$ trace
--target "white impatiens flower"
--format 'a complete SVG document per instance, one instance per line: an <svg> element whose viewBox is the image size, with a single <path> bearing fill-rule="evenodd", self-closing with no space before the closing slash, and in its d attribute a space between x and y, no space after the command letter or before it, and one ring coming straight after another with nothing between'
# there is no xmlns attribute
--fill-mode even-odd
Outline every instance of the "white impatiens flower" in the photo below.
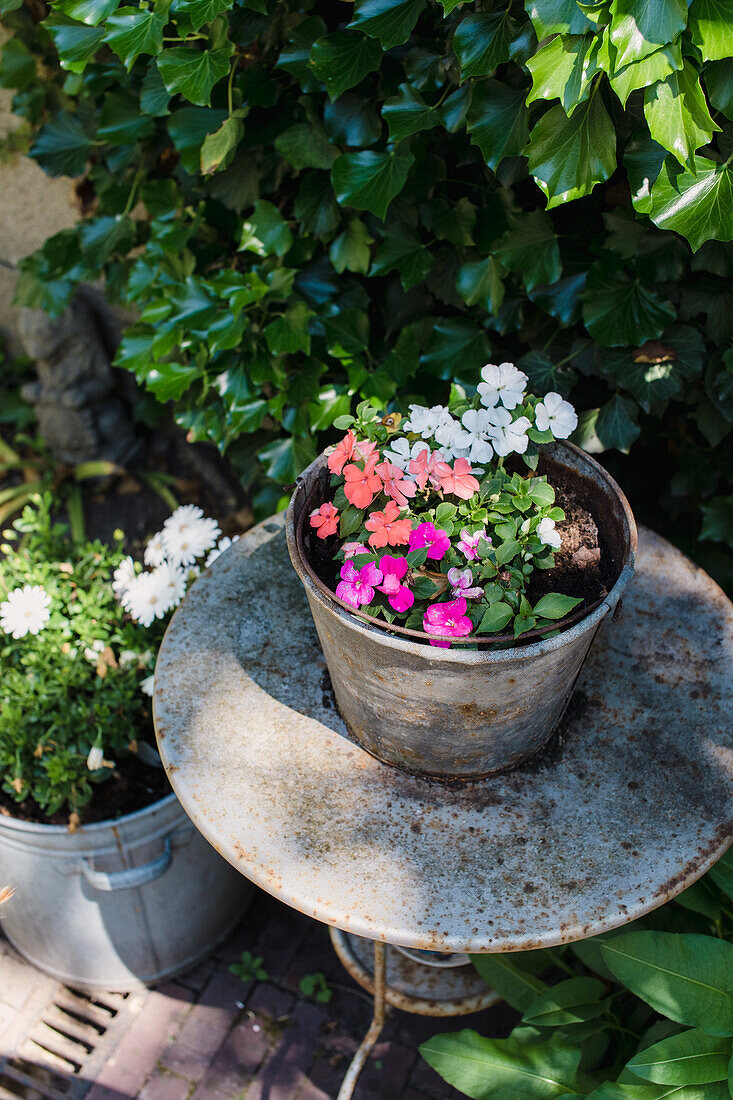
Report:
<svg viewBox="0 0 733 1100"><path fill-rule="evenodd" d="M124 604L123 596L130 584L136 577L134 562L132 558L128 556L121 561L119 565L114 571L113 576L112 587L119 600Z"/></svg>
<svg viewBox="0 0 733 1100"><path fill-rule="evenodd" d="M531 426L530 420L525 416L521 416L513 421L509 411L503 408L493 408L488 411L490 426L490 437L497 455L504 457L512 453L523 454L527 449L529 441L526 433Z"/></svg>
<svg viewBox="0 0 733 1100"><path fill-rule="evenodd" d="M481 373L483 381L477 387L481 402L486 408L493 408L500 403L507 409L511 410L521 403L525 394L528 376L510 363L506 362L498 365L488 364L483 367Z"/></svg>
<svg viewBox="0 0 733 1100"><path fill-rule="evenodd" d="M140 681L140 689L146 696L152 697L154 692L154 674L152 674Z"/></svg>
<svg viewBox="0 0 733 1100"><path fill-rule="evenodd" d="M19 639L28 634L37 635L50 619L50 597L42 586L26 585L9 592L6 600L0 604L0 628L6 634L11 634L14 639Z"/></svg>
<svg viewBox="0 0 733 1100"><path fill-rule="evenodd" d="M419 434L425 439L432 438L440 426L451 422L453 418L447 407L437 405L430 408L414 404L409 405L410 413L410 418L406 421L404 426L405 430Z"/></svg>
<svg viewBox="0 0 733 1100"><path fill-rule="evenodd" d="M102 769L104 765L104 757L103 748L95 744L90 750L87 759L87 766L88 770L94 772Z"/></svg>
<svg viewBox="0 0 733 1100"><path fill-rule="evenodd" d="M451 416L441 422L435 430L435 439L446 454L448 460L457 456L459 451L466 450L468 445L465 438L466 434L463 430L459 421Z"/></svg>
<svg viewBox="0 0 733 1100"><path fill-rule="evenodd" d="M239 536L235 535L234 537L224 536L220 539L216 546L210 553L206 559L205 566L209 567L227 550L235 543L239 540Z"/></svg>
<svg viewBox="0 0 733 1100"><path fill-rule="evenodd" d="M430 449L428 443L422 440L418 440L412 444L404 437L399 437L392 440L390 448L385 449L383 453L384 457L404 471L407 471L410 461L417 458L421 451Z"/></svg>
<svg viewBox="0 0 733 1100"><path fill-rule="evenodd" d="M549 518L542 518L538 526L536 533L541 542L555 549L559 549L561 545L561 537L559 533L555 528L555 521Z"/></svg>
<svg viewBox="0 0 733 1100"><path fill-rule="evenodd" d="M468 447L468 453L466 457L473 463L487 463L491 461L494 452L489 439L489 434L492 427L487 410L483 409L476 410L470 409L464 413L461 422L463 426L463 447Z"/></svg>
<svg viewBox="0 0 733 1100"><path fill-rule="evenodd" d="M144 553L144 560L146 564L153 567L162 565L166 558L166 552L163 540L163 531L159 531L148 540Z"/></svg>
<svg viewBox="0 0 733 1100"><path fill-rule="evenodd" d="M535 407L535 419L536 427L541 431L550 430L555 438L560 439L568 438L576 428L578 424L578 417L572 404L564 400L560 394L552 391L545 395L544 399Z"/></svg>
<svg viewBox="0 0 733 1100"><path fill-rule="evenodd" d="M221 532L215 520L205 517L201 508L194 505L182 505L165 521L162 532L162 540L167 558L175 565L192 565L202 555L213 548Z"/></svg>

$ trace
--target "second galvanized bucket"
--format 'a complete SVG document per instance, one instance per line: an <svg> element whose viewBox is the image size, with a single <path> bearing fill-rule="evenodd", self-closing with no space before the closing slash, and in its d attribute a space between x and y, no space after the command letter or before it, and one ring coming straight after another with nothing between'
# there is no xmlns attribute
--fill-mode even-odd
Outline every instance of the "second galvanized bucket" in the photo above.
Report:
<svg viewBox="0 0 733 1100"><path fill-rule="evenodd" d="M605 599L584 617L554 637L503 650L438 649L375 627L340 606L306 559L301 525L309 505L309 490L321 476L327 458L320 456L302 475L288 511L286 527L290 557L305 588L342 717L354 738L373 755L410 773L447 779L477 778L516 765L542 748L561 720L594 637L604 620L615 608L633 574L637 529L627 500L610 475L587 454L568 442L546 447L547 465L559 467L582 488L618 574Z"/></svg>

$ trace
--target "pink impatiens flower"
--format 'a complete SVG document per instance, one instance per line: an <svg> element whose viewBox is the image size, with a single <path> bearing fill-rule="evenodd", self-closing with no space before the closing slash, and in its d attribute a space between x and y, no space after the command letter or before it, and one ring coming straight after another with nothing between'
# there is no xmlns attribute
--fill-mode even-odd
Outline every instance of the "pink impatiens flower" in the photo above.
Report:
<svg viewBox="0 0 733 1100"><path fill-rule="evenodd" d="M329 469L332 473L341 474L346 463L353 459L362 460L369 458L376 448L376 444L369 441L357 441L352 430L350 428L346 434L328 458L327 463Z"/></svg>
<svg viewBox="0 0 733 1100"><path fill-rule="evenodd" d="M310 517L310 525L315 528L318 537L324 539L337 533L339 522L339 513L337 508L332 503L328 502L323 504L317 509L311 512Z"/></svg>
<svg viewBox="0 0 733 1100"><path fill-rule="evenodd" d="M384 493L392 499L402 508L407 506L409 498L413 497L417 491L415 482L406 477L404 471L397 465L387 460L385 460L375 467L375 472L382 480Z"/></svg>
<svg viewBox="0 0 733 1100"><path fill-rule="evenodd" d="M465 636L471 633L474 628L470 618L466 616L467 603L465 598L461 597L449 602L430 605L423 616L423 628L426 633L446 637L454 637ZM437 647L447 648L451 645L451 641L442 641L430 639L430 644Z"/></svg>
<svg viewBox="0 0 733 1100"><path fill-rule="evenodd" d="M472 474L472 468L469 462L464 458L457 458L452 468L448 463L441 462L435 463L435 473L438 478L440 490L447 495L454 495L465 500L470 499L480 488L479 482Z"/></svg>
<svg viewBox="0 0 733 1100"><path fill-rule="evenodd" d="M375 495L382 490L382 480L375 471L377 455L373 454L366 461L363 469L354 464L345 465L344 473L345 481L344 492L349 503L358 509L366 509L372 502Z"/></svg>
<svg viewBox="0 0 733 1100"><path fill-rule="evenodd" d="M420 489L424 489L428 481L435 489L439 488L439 479L436 473L436 466L443 458L442 452L432 451L423 449L410 461L408 469Z"/></svg>
<svg viewBox="0 0 733 1100"><path fill-rule="evenodd" d="M361 543L352 541L344 543L341 548L345 559L349 559L359 555L369 552L367 547Z"/></svg>
<svg viewBox="0 0 733 1100"><path fill-rule="evenodd" d="M491 544L491 538L487 536L485 528L473 533L464 528L461 532L460 540L457 544L457 549L461 550L468 561L473 561L477 559L478 555L478 546L482 539Z"/></svg>
<svg viewBox="0 0 733 1100"><path fill-rule="evenodd" d="M374 598L374 589L383 580L382 573L374 563L369 563L358 569L349 561L342 566L340 574L342 579L336 587L336 596L352 607L357 608L361 605L370 603Z"/></svg>
<svg viewBox="0 0 733 1100"><path fill-rule="evenodd" d="M441 560L450 547L450 541L447 534L430 522L423 522L411 531L409 539L409 551L428 547L427 558L433 560Z"/></svg>
<svg viewBox="0 0 733 1100"><path fill-rule="evenodd" d="M414 604L414 596L407 585L400 583L408 570L409 566L406 557L397 558L386 555L380 559L379 565L383 576L383 583L378 589L386 595L391 606L397 613L406 611Z"/></svg>
<svg viewBox="0 0 733 1100"><path fill-rule="evenodd" d="M470 568L461 569L454 567L448 570L447 575L448 581L451 586L454 597L464 597L467 599L477 598L483 596L483 589L480 587L472 587L473 581L473 574Z"/></svg>

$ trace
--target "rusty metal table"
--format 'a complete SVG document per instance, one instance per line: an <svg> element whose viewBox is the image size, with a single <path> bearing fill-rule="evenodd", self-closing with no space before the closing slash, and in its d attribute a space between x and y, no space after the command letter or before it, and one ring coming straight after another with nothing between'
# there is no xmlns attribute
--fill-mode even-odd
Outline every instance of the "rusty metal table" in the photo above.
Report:
<svg viewBox="0 0 733 1100"><path fill-rule="evenodd" d="M377 943L444 952L502 952L562 944L626 924L684 890L724 853L733 838L733 606L709 577L663 539L642 529L636 575L618 621L605 626L589 658L561 732L543 759L504 775L454 788L413 778L375 760L351 741L332 701L325 664L303 592L287 557L281 517L255 527L198 579L170 624L157 662L154 710L160 752L175 792L195 824L220 853L260 887L315 919ZM375 948L376 1018L384 1009L384 949Z"/></svg>

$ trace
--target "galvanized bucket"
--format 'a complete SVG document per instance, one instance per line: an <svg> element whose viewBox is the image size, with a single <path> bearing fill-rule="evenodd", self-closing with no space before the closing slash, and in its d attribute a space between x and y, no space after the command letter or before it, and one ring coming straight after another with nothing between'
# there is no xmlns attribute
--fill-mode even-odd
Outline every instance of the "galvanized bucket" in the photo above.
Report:
<svg viewBox="0 0 733 1100"><path fill-rule="evenodd" d="M594 519L618 577L605 598L557 636L502 650L439 649L369 624L339 604L313 568L307 554L308 533L307 518L319 482L323 485L326 456L322 455L301 475L287 513L286 528L290 558L304 586L330 674L339 710L354 740L379 759L414 774L445 779L479 778L516 765L540 750L560 723L592 642L603 621L613 612L633 574L637 540L635 520L624 494L603 467L576 446L563 442L544 448L542 470L551 476L554 469L572 477Z"/></svg>
<svg viewBox="0 0 733 1100"><path fill-rule="evenodd" d="M64 827L30 823L0 815L0 881L16 889L0 914L0 928L20 953L47 973L76 986L121 991L156 982L186 970L208 955L238 922L255 889L209 845L191 823L173 793L149 807L116 820L89 825L72 834Z"/></svg>

